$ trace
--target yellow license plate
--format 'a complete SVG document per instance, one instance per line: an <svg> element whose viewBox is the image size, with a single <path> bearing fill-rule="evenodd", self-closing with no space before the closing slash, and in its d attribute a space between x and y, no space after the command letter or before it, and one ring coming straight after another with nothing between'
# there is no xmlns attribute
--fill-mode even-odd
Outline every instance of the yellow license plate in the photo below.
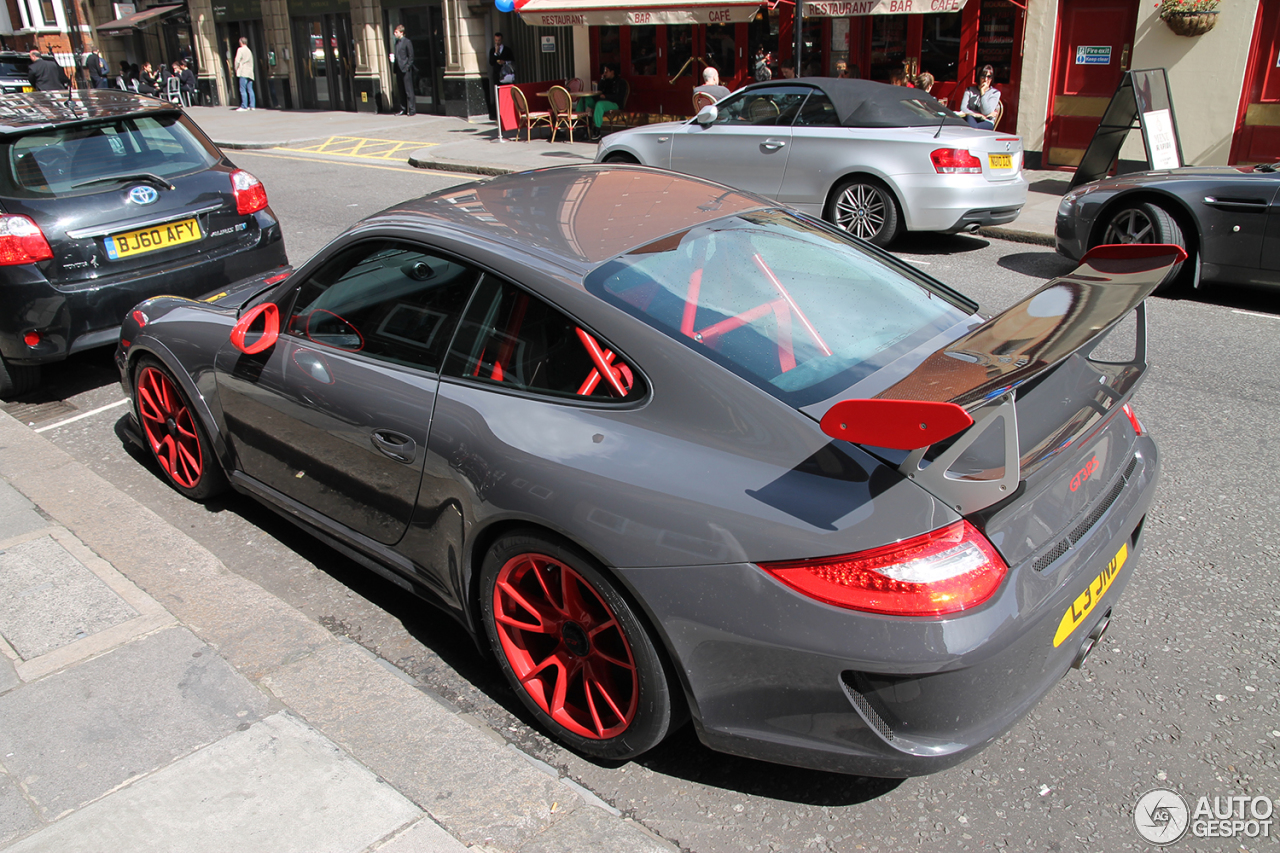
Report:
<svg viewBox="0 0 1280 853"><path fill-rule="evenodd" d="M988 154L989 166L993 169L1008 169L1012 168L1012 154Z"/></svg>
<svg viewBox="0 0 1280 853"><path fill-rule="evenodd" d="M115 260L200 240L203 238L197 219L188 219L114 235L107 237L105 241L106 250L109 258Z"/></svg>
<svg viewBox="0 0 1280 853"><path fill-rule="evenodd" d="M1061 618L1053 643L1055 648L1061 645L1085 620L1095 608L1121 570L1127 558L1127 545L1123 545L1116 555L1103 570L1073 602Z"/></svg>
<svg viewBox="0 0 1280 853"><path fill-rule="evenodd" d="M26 86L22 88L22 92L25 93L30 93L34 91L34 87Z"/></svg>

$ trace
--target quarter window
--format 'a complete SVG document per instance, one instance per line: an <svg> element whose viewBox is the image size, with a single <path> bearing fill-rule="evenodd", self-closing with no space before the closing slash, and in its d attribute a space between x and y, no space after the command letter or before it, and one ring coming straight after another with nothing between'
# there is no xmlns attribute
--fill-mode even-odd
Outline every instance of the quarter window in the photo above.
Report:
<svg viewBox="0 0 1280 853"><path fill-rule="evenodd" d="M300 288L286 328L288 334L319 345L437 372L451 337L479 275L475 269L408 244L391 241L375 241L345 250L314 274Z"/></svg>
<svg viewBox="0 0 1280 853"><path fill-rule="evenodd" d="M642 378L611 347L550 306L513 285L486 276L469 307L445 365L444 374L557 397L633 401L644 395Z"/></svg>

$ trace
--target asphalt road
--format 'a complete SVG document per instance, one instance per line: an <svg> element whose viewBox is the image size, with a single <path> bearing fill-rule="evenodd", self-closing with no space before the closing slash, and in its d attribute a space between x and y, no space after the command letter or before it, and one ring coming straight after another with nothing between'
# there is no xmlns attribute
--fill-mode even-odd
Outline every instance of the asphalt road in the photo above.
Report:
<svg viewBox="0 0 1280 853"><path fill-rule="evenodd" d="M1111 851L1148 848L1133 829L1133 804L1148 789L1167 786L1187 796L1280 796L1280 708L1277 703L1280 638L1280 502L1274 480L1280 465L1280 318L1273 295L1227 288L1188 299L1151 299L1151 370L1134 406L1164 453L1164 477L1148 520L1145 552L1102 646L1081 671L1068 674L1030 715L973 761L939 775L898 782L835 776L720 755L701 746L688 726L642 760L615 766L587 762L550 742L533 728L496 670L447 619L243 497L203 506L184 501L117 433L125 408L107 350L85 353L50 371L40 396L6 408L211 550L232 570L258 583L336 632L350 637L482 719L506 738L552 764L655 832L691 852L989 849ZM460 176L428 173L394 165L314 160L301 155L241 151L233 159L265 180L295 263L300 263L348 224L393 202L460 182ZM924 270L998 310L1069 266L1045 248L959 236L911 236L894 248ZM1182 840L1177 850L1276 850L1275 832L1269 840Z"/></svg>

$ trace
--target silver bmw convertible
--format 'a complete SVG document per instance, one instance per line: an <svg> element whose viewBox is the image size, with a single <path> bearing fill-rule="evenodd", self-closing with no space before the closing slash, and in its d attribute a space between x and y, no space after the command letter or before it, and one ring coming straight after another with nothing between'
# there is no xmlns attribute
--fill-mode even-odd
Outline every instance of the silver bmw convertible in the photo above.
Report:
<svg viewBox="0 0 1280 853"><path fill-rule="evenodd" d="M863 239L884 247L903 230L953 233L1014 221L1026 201L1028 186L1022 174L1023 150L1019 137L973 127L930 96L918 90L862 80L803 78L749 85L684 122L647 125L611 134L601 142L595 160L607 163L640 163L703 177L762 195L823 218Z"/></svg>

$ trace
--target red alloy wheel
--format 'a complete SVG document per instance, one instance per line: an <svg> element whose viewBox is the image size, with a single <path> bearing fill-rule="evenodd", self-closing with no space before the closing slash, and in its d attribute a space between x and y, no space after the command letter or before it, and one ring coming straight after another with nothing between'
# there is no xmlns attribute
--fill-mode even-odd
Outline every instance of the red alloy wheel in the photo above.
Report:
<svg viewBox="0 0 1280 853"><path fill-rule="evenodd" d="M191 413L184 399L167 375L157 368L146 367L138 374L137 387L138 410L148 443L160 465L173 481L184 488L194 489L200 481L203 471L202 451Z"/></svg>
<svg viewBox="0 0 1280 853"><path fill-rule="evenodd" d="M608 740L624 733L635 717L639 698L639 679L632 649L617 618L596 589L577 572L564 563L546 555L525 552L507 561L499 572L493 594L494 618L501 647L516 677L540 709L573 734L592 740Z"/></svg>

